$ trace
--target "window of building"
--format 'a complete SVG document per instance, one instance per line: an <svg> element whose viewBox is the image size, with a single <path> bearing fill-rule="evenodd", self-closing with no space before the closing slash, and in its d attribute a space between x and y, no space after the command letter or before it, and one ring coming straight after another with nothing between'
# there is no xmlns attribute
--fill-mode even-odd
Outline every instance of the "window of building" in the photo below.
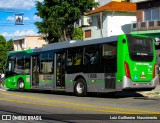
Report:
<svg viewBox="0 0 160 123"><path fill-rule="evenodd" d="M144 21L150 21L159 20L160 18L160 8L152 8L144 10Z"/></svg>
<svg viewBox="0 0 160 123"><path fill-rule="evenodd" d="M85 30L85 38L90 38L91 36L91 30Z"/></svg>

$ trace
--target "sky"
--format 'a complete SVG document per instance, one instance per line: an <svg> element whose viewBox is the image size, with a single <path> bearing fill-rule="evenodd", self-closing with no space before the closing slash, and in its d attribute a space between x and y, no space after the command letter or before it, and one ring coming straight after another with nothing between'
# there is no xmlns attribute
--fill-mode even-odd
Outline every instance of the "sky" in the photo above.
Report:
<svg viewBox="0 0 160 123"><path fill-rule="evenodd" d="M35 22L40 21L41 21L40 17L39 17L34 14L38 11L37 10L35 6L36 1L38 1L42 2L44 0L0 0L0 35L3 35L6 39L7 41L11 39L13 39L27 35L36 36L34 35L39 35L36 26L34 24ZM23 13L23 25L16 25L15 22L15 15L20 13Z"/></svg>

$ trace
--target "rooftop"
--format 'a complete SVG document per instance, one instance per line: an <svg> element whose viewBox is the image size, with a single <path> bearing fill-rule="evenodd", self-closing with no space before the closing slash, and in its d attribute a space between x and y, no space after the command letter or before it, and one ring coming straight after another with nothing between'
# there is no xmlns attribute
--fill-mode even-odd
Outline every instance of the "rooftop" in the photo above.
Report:
<svg viewBox="0 0 160 123"><path fill-rule="evenodd" d="M135 13L136 11L136 3L126 2L117 2L113 1L109 3L96 9L91 11L87 13L84 14L87 15L98 13L104 11L111 11L126 12L131 12Z"/></svg>
<svg viewBox="0 0 160 123"><path fill-rule="evenodd" d="M40 38L45 36L41 35L24 35L26 36L21 36L13 38L13 41L20 40L22 40L26 38L27 37L40 37Z"/></svg>

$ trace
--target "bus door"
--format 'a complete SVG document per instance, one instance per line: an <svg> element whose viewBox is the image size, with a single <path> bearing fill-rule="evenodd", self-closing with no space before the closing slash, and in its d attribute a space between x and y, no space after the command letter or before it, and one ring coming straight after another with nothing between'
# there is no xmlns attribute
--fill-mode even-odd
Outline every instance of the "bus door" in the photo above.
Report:
<svg viewBox="0 0 160 123"><path fill-rule="evenodd" d="M59 53L56 53L56 61L55 59L56 63L56 88L59 88L64 89L65 87L65 53L61 53L63 52Z"/></svg>
<svg viewBox="0 0 160 123"><path fill-rule="evenodd" d="M37 54L36 56L32 56L31 59L31 64L32 62L31 67L31 77L32 87L34 87L34 88L39 86L39 57Z"/></svg>

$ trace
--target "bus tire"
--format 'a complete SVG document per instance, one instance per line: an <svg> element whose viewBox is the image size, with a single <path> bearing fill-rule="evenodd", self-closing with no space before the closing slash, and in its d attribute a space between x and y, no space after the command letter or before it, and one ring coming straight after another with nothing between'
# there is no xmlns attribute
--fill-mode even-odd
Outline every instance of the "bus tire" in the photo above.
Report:
<svg viewBox="0 0 160 123"><path fill-rule="evenodd" d="M23 88L25 87L23 79L19 79L18 82L18 90L22 92L26 89Z"/></svg>
<svg viewBox="0 0 160 123"><path fill-rule="evenodd" d="M85 80L81 78L77 79L74 87L74 91L76 95L82 97L87 95L87 86Z"/></svg>

